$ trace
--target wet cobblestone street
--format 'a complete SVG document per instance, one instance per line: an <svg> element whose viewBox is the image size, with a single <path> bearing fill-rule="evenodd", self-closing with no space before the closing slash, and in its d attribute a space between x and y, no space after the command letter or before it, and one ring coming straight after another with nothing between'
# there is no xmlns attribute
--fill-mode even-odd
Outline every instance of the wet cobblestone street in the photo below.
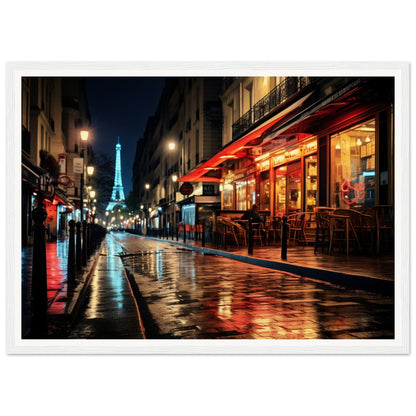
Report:
<svg viewBox="0 0 416 416"><path fill-rule="evenodd" d="M244 263L218 256L204 255L168 244L123 233L112 234L123 247L122 260L139 305L148 338L213 339L390 339L394 337L394 309L393 298L363 291L356 291Z"/></svg>

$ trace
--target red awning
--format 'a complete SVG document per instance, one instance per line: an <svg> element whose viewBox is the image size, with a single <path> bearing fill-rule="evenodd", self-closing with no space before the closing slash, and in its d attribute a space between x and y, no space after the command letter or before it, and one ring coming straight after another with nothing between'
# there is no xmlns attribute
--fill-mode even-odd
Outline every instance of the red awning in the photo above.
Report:
<svg viewBox="0 0 416 416"><path fill-rule="evenodd" d="M218 165L220 165L229 159L237 159L247 157L247 148L260 145L260 143L252 143L257 139L261 138L263 133L265 132L295 109L301 106L312 93L309 93L271 118L243 137L229 144L210 159L199 166L184 176L178 179L179 182L221 182L221 178L213 174L216 170L223 169Z"/></svg>

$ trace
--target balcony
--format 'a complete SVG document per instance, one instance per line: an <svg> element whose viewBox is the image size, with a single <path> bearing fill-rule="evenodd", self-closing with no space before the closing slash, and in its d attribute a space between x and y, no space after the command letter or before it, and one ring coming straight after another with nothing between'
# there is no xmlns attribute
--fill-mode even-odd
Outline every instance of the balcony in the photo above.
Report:
<svg viewBox="0 0 416 416"><path fill-rule="evenodd" d="M264 97L259 101L246 113L232 125L232 139L233 141L237 139L247 132L251 127L268 115L277 107L308 85L310 81L308 77L290 77L285 79Z"/></svg>

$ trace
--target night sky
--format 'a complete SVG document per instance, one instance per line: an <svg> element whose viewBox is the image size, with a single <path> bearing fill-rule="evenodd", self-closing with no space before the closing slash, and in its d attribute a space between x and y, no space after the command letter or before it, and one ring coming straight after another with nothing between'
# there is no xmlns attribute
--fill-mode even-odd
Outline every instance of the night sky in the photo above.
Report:
<svg viewBox="0 0 416 416"><path fill-rule="evenodd" d="M143 136L148 117L154 115L163 89L164 78L138 77L96 77L87 79L86 83L88 104L90 112L93 135L92 145L94 152L101 152L109 154L115 160L115 146L117 142L117 137L120 137L122 180L126 199L132 188L132 170L136 148L137 140Z"/></svg>

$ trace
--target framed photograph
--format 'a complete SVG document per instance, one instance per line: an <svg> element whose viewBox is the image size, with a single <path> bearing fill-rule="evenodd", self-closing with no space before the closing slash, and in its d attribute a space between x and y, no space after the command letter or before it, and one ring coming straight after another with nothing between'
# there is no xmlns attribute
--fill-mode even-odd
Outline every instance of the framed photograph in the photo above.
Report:
<svg viewBox="0 0 416 416"><path fill-rule="evenodd" d="M202 62L12 62L7 65L7 215L6 234L16 236L7 243L7 352L11 354L409 354L410 202L409 63L394 62ZM254 230L243 215L260 212L264 225ZM313 198L309 197L313 175Z"/></svg>

